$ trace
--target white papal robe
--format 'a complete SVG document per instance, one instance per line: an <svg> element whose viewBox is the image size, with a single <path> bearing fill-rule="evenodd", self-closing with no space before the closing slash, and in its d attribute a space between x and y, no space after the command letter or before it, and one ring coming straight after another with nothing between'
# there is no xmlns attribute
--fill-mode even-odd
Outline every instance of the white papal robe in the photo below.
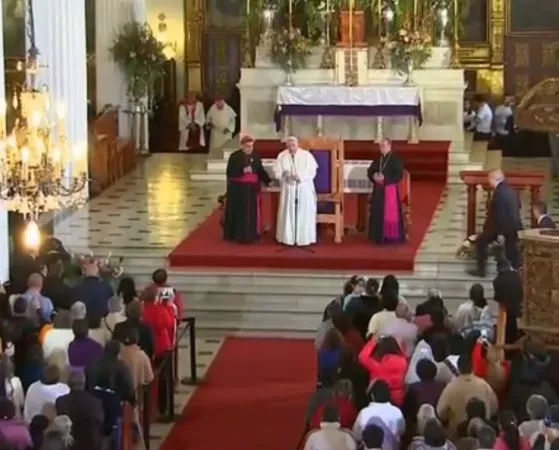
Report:
<svg viewBox="0 0 559 450"><path fill-rule="evenodd" d="M318 166L313 155L308 150L298 149L293 155L287 150L281 151L273 165L273 174L280 182L280 196L278 213L276 238L278 242L288 245L306 246L316 243L317 227L316 223L317 215L317 202L314 181ZM300 181L296 182L286 180L284 173L297 176Z"/></svg>
<svg viewBox="0 0 559 450"><path fill-rule="evenodd" d="M204 128L205 122L205 114L203 104L197 101L195 105L181 105L179 108L179 130L180 134L178 151L186 151L192 148L188 146L189 132L189 126L193 123L197 124L200 128L199 146L204 148L205 144Z"/></svg>
<svg viewBox="0 0 559 450"><path fill-rule="evenodd" d="M210 150L219 149L228 141L232 139L233 133L235 129L235 123L237 115L233 109L229 105L225 104L222 109L219 109L216 104L215 104L210 107L206 116L206 123L210 128Z"/></svg>

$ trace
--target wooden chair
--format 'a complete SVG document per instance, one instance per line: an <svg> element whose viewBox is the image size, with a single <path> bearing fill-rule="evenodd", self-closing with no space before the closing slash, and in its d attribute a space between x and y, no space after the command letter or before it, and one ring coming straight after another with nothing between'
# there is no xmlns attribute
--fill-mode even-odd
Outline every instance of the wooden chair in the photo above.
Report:
<svg viewBox="0 0 559 450"><path fill-rule="evenodd" d="M317 174L315 180L315 185L317 196L317 223L330 224L334 225L334 243L341 243L344 235L344 218L343 214L344 190L344 148L342 140L323 137L313 137L315 138L301 139L299 143L300 147L310 151L316 159L318 166Z"/></svg>

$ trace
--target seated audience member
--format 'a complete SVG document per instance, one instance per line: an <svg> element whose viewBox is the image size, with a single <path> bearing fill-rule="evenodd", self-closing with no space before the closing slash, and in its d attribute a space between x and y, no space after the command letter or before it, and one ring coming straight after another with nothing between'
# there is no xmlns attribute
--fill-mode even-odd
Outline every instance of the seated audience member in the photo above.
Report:
<svg viewBox="0 0 559 450"><path fill-rule="evenodd" d="M530 445L527 439L521 437L518 430L518 426L513 411L505 410L498 413L498 426L499 432L494 446L494 450L530 450Z"/></svg>
<svg viewBox="0 0 559 450"><path fill-rule="evenodd" d="M140 386L145 386L150 384L154 378L151 362L143 350L138 345L139 335L137 329L129 328L127 333L124 337L121 348L119 358L120 359L125 362L129 369L132 378L132 382L135 390Z"/></svg>
<svg viewBox="0 0 559 450"><path fill-rule="evenodd" d="M20 450L29 450L33 447L33 443L31 437L27 424L20 419L16 417L16 409L12 401L6 398L0 397L0 435L4 440L4 445L8 445L7 449Z"/></svg>
<svg viewBox="0 0 559 450"><path fill-rule="evenodd" d="M68 360L71 367L75 369L85 370L85 368L99 360L103 355L104 351L102 346L96 341L89 337L89 329L87 320L84 319L80 320L75 320L73 324L72 329L74 335L74 339L68 346Z"/></svg>
<svg viewBox="0 0 559 450"><path fill-rule="evenodd" d="M364 450L380 450L386 448L383 446L384 440L384 433L383 428L377 425L373 424L369 424L364 428L362 435L362 439L364 447Z"/></svg>
<svg viewBox="0 0 559 450"><path fill-rule="evenodd" d="M409 446L409 450L457 450L453 443L448 440L444 429L436 418L430 418L425 423L423 428L422 439L415 438Z"/></svg>
<svg viewBox="0 0 559 450"><path fill-rule="evenodd" d="M412 321L413 317L409 304L400 302L397 307L395 312L396 316L396 320L391 322L379 331L380 334L394 337L397 341L401 343L404 349L406 356L410 357L413 352L418 333L418 327Z"/></svg>
<svg viewBox="0 0 559 450"><path fill-rule="evenodd" d="M323 374L321 382L316 390L309 400L305 414L305 422L308 428L315 413L318 408L332 399L334 395L333 387L338 379L335 371Z"/></svg>
<svg viewBox="0 0 559 450"><path fill-rule="evenodd" d="M496 432L492 427L488 426L484 426L477 430L477 439L479 443L479 450L484 450L493 449L495 445L496 439Z"/></svg>
<svg viewBox="0 0 559 450"><path fill-rule="evenodd" d="M85 375L81 372L75 371L70 374L68 382L70 393L58 397L55 404L57 414L68 416L72 422L72 434L74 438L74 445L76 449L85 450L97 450L102 448L103 438L104 411L102 402L96 397L85 390L86 386Z"/></svg>
<svg viewBox="0 0 559 450"><path fill-rule="evenodd" d="M344 297L343 302L343 312L347 311L348 305L355 299L359 299L364 292L365 292L366 282L367 281L364 277L360 276L353 276L352 279L352 284L353 288L351 292Z"/></svg>
<svg viewBox="0 0 559 450"><path fill-rule="evenodd" d="M398 306L399 302L397 293L392 291L385 291L382 296L382 300L383 310L377 313L372 316L368 326L368 336L377 336L381 331L394 322L397 321L396 310Z"/></svg>
<svg viewBox="0 0 559 450"><path fill-rule="evenodd" d="M365 407L369 402L368 390L370 382L368 371L358 363L357 358L348 348L343 348L339 356L337 374L340 379L346 379L352 382L353 390L353 399L355 404L358 409Z"/></svg>
<svg viewBox="0 0 559 450"><path fill-rule="evenodd" d="M126 317L124 313L124 305L122 300L120 296L114 296L109 299L108 304L109 313L103 318L101 322L101 326L107 330L107 335L112 338L116 325L117 324L125 321Z"/></svg>
<svg viewBox="0 0 559 450"><path fill-rule="evenodd" d="M54 309L51 299L48 298L41 294L43 287L43 275L39 273L32 273L28 279L28 290L22 295L27 301L27 316L38 324L47 323L51 322L51 319Z"/></svg>
<svg viewBox="0 0 559 450"><path fill-rule="evenodd" d="M318 351L322 348L323 342L328 331L334 328L333 321L333 317L334 317L342 313L342 309L340 303L336 302L331 302L326 308L324 316L326 319L322 321L317 330L314 342L316 350Z"/></svg>
<svg viewBox="0 0 559 450"><path fill-rule="evenodd" d="M127 306L134 301L139 299L134 279L130 277L124 277L120 279L119 284L117 289L117 293L121 298L125 306Z"/></svg>
<svg viewBox="0 0 559 450"><path fill-rule="evenodd" d="M471 398L476 397L483 401L486 406L487 420L497 412L498 404L497 397L489 384L484 380L475 376L472 372L472 364L469 356L463 355L458 359L458 367L459 375L452 380L444 389L437 405L437 413L442 422L447 424L447 429L450 436L456 436L457 428L458 424L467 419L466 407L468 402Z"/></svg>
<svg viewBox="0 0 559 450"><path fill-rule="evenodd" d="M129 328L137 330L139 338L138 345L146 354L151 359L154 354L154 342L153 333L150 327L141 321L142 311L142 306L141 301L137 300L128 304L126 308L126 313L127 319L123 322L116 324L113 335L113 339L123 342L125 337L128 336L128 332Z"/></svg>
<svg viewBox="0 0 559 450"><path fill-rule="evenodd" d="M351 383L349 380L340 379L333 387L333 396L318 406L311 421L310 426L311 429L319 428L320 426L324 410L330 405L334 405L337 410L339 418L338 422L340 423L342 428L351 429L357 416L357 410L352 399L353 391Z"/></svg>
<svg viewBox="0 0 559 450"><path fill-rule="evenodd" d="M546 398L540 395L531 395L526 403L526 411L528 419L522 422L518 427L519 432L521 437L525 438L529 438L535 433L539 432L542 427L543 422L546 417L548 406Z"/></svg>
<svg viewBox="0 0 559 450"><path fill-rule="evenodd" d="M320 424L320 428L310 432L305 443L304 450L355 450L357 446L350 432L344 428L340 423L339 413L336 405L326 405L322 412L322 418Z"/></svg>
<svg viewBox="0 0 559 450"><path fill-rule="evenodd" d="M352 324L351 319L348 314L343 312L333 317L333 326L342 336L344 346L348 348L356 355L358 355L365 343L363 338L357 330Z"/></svg>
<svg viewBox="0 0 559 450"><path fill-rule="evenodd" d="M559 436L559 405L551 405L548 409L545 419L540 430L528 438L529 446L534 447L539 435L545 436L542 442L543 446L543 450L548 450L551 448L551 444L556 441Z"/></svg>
<svg viewBox="0 0 559 450"><path fill-rule="evenodd" d="M47 262L47 275L44 279L42 287L42 295L51 300L54 308L60 313L63 311L68 311L72 305L72 289L64 283L63 279L64 265L61 259L56 259Z"/></svg>
<svg viewBox="0 0 559 450"><path fill-rule="evenodd" d="M42 449L43 440L44 434L50 423L49 419L43 414L39 414L34 417L29 425L29 429L31 437L33 444L33 450Z"/></svg>
<svg viewBox="0 0 559 450"><path fill-rule="evenodd" d="M0 356L0 398L5 398L11 401L15 409L15 417L19 419L23 418L24 399L25 401L23 386L19 377L15 376L14 371L14 367L9 356L5 354Z"/></svg>
<svg viewBox="0 0 559 450"><path fill-rule="evenodd" d="M491 310L484 294L484 289L481 284L477 283L471 286L469 294L469 300L460 305L456 313L455 323L457 331L464 336L470 333L473 329L485 330L490 337L493 333L493 327Z"/></svg>
<svg viewBox="0 0 559 450"><path fill-rule="evenodd" d="M384 432L384 439L393 442L398 443L405 430L405 421L402 413L400 409L391 403L390 389L388 385L385 381L379 379L373 382L370 391L371 403L359 412L353 427L353 436L357 442L361 442L363 431L374 417L377 419L376 425L381 426Z"/></svg>
<svg viewBox="0 0 559 450"><path fill-rule="evenodd" d="M54 365L48 364L43 368L43 375L41 379L30 386L26 395L24 407L24 418L27 423L31 423L32 419L37 415L42 414L45 405L50 404L54 404L57 398L68 393L70 388L65 384L60 382L60 371L58 367Z"/></svg>
<svg viewBox="0 0 559 450"><path fill-rule="evenodd" d="M434 409L446 384L435 380L437 369L436 365L429 359L423 359L418 362L416 368L417 374L419 378L419 382L408 385L404 399L402 409L405 417L411 418L416 417L418 411L421 405L431 405Z"/></svg>
<svg viewBox="0 0 559 450"><path fill-rule="evenodd" d="M358 359L361 365L368 370L371 382L377 380L384 380L389 386L392 402L399 407L402 404L404 396L404 379L407 369L407 360L400 345L394 338L388 336L377 339L371 339L363 348Z"/></svg>
<svg viewBox="0 0 559 450"><path fill-rule="evenodd" d="M485 403L481 400L475 397L474 398L470 398L466 405L466 419L457 425L457 430L456 434L457 438L463 438L468 436L468 431L471 423L475 420L482 420L484 424L493 428L493 424L487 419L487 409Z"/></svg>
<svg viewBox="0 0 559 450"><path fill-rule="evenodd" d="M113 295L113 291L109 283L101 278L98 263L93 259L84 264L84 276L82 282L73 288L73 298L81 300L86 306L88 315L96 316L100 318L106 316L108 312L108 301Z"/></svg>
<svg viewBox="0 0 559 450"><path fill-rule="evenodd" d="M378 293L379 288L379 284L377 280L373 278L368 278L365 288L365 292L359 297L353 299L344 311L351 317L354 327L358 330L364 340L366 337L369 323L372 316L382 310L381 300Z"/></svg>

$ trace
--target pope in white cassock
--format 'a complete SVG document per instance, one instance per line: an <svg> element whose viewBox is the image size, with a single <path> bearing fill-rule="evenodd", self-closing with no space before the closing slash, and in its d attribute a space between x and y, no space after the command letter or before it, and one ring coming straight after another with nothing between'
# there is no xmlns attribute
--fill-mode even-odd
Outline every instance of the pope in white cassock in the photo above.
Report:
<svg viewBox="0 0 559 450"><path fill-rule="evenodd" d="M286 245L307 246L317 242L317 202L314 181L318 166L316 160L309 151L299 148L297 138L289 137L286 141L287 149L281 152L274 163L273 168L274 177L280 181L280 196L276 232L277 241Z"/></svg>
<svg viewBox="0 0 559 450"><path fill-rule="evenodd" d="M185 151L196 150L205 146L205 138L203 130L205 123L205 116L203 104L198 100L193 92L188 94L186 102L179 107L179 130L180 134L178 151Z"/></svg>
<svg viewBox="0 0 559 450"><path fill-rule="evenodd" d="M220 149L227 142L232 139L233 133L235 129L236 115L235 111L228 105L222 97L217 97L214 103L207 112L206 119L206 124L210 130L210 144L209 142L210 151L214 149Z"/></svg>

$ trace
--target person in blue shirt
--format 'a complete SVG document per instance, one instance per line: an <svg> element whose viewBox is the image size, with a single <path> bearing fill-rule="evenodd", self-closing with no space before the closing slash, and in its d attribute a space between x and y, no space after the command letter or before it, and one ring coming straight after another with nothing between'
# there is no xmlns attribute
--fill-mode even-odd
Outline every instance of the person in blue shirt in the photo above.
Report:
<svg viewBox="0 0 559 450"><path fill-rule="evenodd" d="M27 314L29 318L37 321L37 324L50 323L54 309L51 299L42 295L41 292L43 288L43 276L39 273L32 273L28 279L28 289L22 296L27 300Z"/></svg>
<svg viewBox="0 0 559 450"><path fill-rule="evenodd" d="M84 278L79 284L74 287L73 294L74 301L82 301L86 306L87 314L99 317L105 317L109 312L108 303L110 298L114 295L111 285L99 276L99 267L96 261L92 261L84 267Z"/></svg>

